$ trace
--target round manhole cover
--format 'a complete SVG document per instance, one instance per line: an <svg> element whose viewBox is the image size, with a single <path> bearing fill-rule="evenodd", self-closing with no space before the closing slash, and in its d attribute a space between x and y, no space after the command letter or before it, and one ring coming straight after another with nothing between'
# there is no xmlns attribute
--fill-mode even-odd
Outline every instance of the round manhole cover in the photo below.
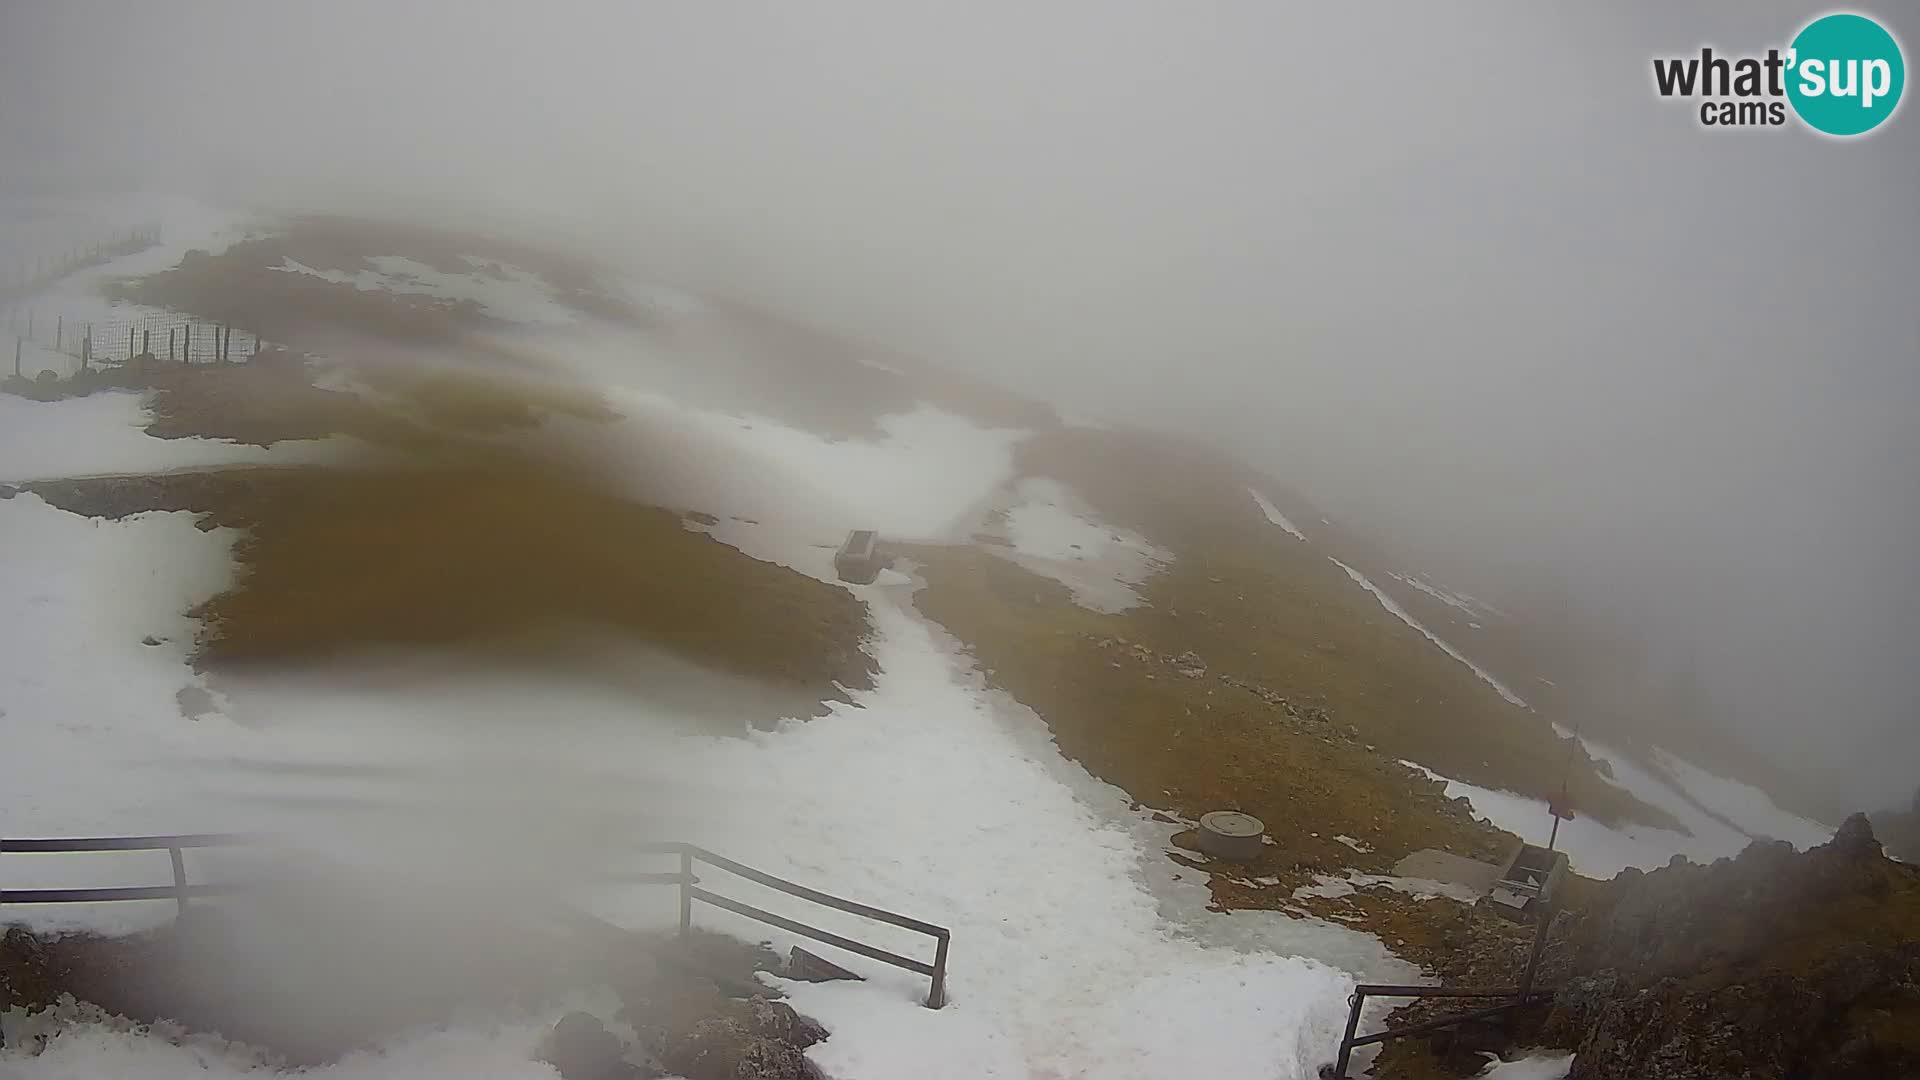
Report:
<svg viewBox="0 0 1920 1080"><path fill-rule="evenodd" d="M1264 824L1257 818L1243 813L1222 811L1208 813L1202 816L1200 823L1205 829L1227 837L1241 838L1260 836L1264 831Z"/></svg>

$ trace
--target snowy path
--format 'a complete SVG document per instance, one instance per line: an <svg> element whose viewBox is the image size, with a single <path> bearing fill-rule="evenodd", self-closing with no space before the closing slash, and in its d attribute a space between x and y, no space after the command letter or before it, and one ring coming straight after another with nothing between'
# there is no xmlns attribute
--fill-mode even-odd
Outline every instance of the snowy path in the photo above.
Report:
<svg viewBox="0 0 1920 1080"><path fill-rule="evenodd" d="M790 986L796 1005L834 1031L813 1053L833 1077L1308 1077L1336 1040L1351 976L1320 963L1267 951L1275 941L1349 960L1380 978L1395 962L1367 936L1262 912L1168 918L1167 884L1147 882L1142 867L1174 871L1138 826L1113 814L1126 800L1062 760L1050 745L1008 725L1006 703L980 688L968 665L889 588L869 588L882 673L877 687L826 717L739 739L692 735L676 718L648 714L622 693L505 673L373 687L344 674L325 683L255 682L233 685L228 713L187 726L169 711L171 690L192 679L179 648L138 645L149 626L180 642L179 610L223 583L227 536L200 534L180 515L153 515L113 526L63 514L24 495L2 504L13 523L45 531L33 545L49 562L9 577L11 594L31 600L42 572L94 544L52 606L72 614L92 656L116 669L147 656L152 685L93 680L85 663L57 663L65 636L15 638L7 694L37 684L33 725L45 733L7 789L34 793L24 824L37 831L142 831L246 826L296 832L314 827L432 844L438 858L497 850L502 835L685 837L774 873L946 925L954 931L950 1006L937 1012L920 1007L926 980L848 958L872 982ZM523 1060L530 1039L461 1030L326 1070L338 1076L438 1074L543 1075ZM15 1064L23 1078L78 1075L105 1062L147 1061L156 1076L206 1058L159 1042L94 1029L48 1057ZM728 894L902 951L927 952L926 940L888 934L747 886ZM596 894L602 912L636 925L660 922L671 903L670 890ZM577 852L554 854L552 864L513 868L562 888ZM702 908L700 923L759 939L768 929ZM244 1072L245 1061L212 1058L212 1074ZM129 595L126 576L168 585ZM54 781L82 773L93 782L79 787Z"/></svg>

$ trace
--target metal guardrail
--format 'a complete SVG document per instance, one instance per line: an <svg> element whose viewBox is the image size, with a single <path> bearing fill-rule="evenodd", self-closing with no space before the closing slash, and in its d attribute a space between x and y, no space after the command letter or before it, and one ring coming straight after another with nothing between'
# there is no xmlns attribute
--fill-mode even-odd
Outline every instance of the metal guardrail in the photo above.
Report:
<svg viewBox="0 0 1920 1080"><path fill-rule="evenodd" d="M257 838L241 834L191 834L166 836L43 839L0 839L0 853L40 853L167 850L171 859L173 883L169 886L49 889L0 889L0 904L26 904L108 902L132 900L174 899L183 913L191 898L230 894L238 887L211 884L191 885L187 880L183 853L185 849L242 845L257 842Z"/></svg>
<svg viewBox="0 0 1920 1080"><path fill-rule="evenodd" d="M632 880L671 880L679 885L679 928L683 934L690 928L692 903L697 900L886 964L931 977L931 987L925 1006L937 1010L945 1004L947 962L950 943L950 930L926 922L815 890L755 869L688 843L668 842L639 845L639 852L679 855L681 868L678 874L646 876ZM749 905L700 887L692 869L697 860L776 890L821 905L930 936L937 941L932 964L903 956Z"/></svg>
<svg viewBox="0 0 1920 1080"><path fill-rule="evenodd" d="M1330 1073L1323 1074L1331 1080L1346 1080L1351 1053L1355 1048L1385 1042L1391 1039L1421 1034L1497 1015L1553 997L1553 991L1514 987L1478 989L1386 984L1358 984L1349 999L1349 1015L1336 1061ZM1501 998L1513 999L1500 1005L1362 1036L1356 1034L1364 1001L1369 996L1380 997L1488 999Z"/></svg>
<svg viewBox="0 0 1920 1080"><path fill-rule="evenodd" d="M679 890L679 931L684 935L691 927L691 908L695 900L879 961L932 978L927 1007L937 1009L945 1004L949 929L798 885L685 842L660 842L637 845L638 852L679 855L679 872L622 875L620 881L676 885ZM183 856L184 849L257 844L266 838L247 834L194 834L166 836L40 839L0 839L0 854L158 850L169 851L174 878L171 886L59 889L0 889L0 905L174 899L184 913L191 898L238 893L240 886L188 883ZM931 936L937 941L934 960L929 963L887 951L750 905L701 887L693 871L696 860L810 902Z"/></svg>

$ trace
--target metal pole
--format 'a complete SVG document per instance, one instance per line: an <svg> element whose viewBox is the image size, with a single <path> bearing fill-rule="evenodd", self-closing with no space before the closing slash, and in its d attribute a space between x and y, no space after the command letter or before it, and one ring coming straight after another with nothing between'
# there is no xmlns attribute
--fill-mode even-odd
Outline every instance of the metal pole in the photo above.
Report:
<svg viewBox="0 0 1920 1080"><path fill-rule="evenodd" d="M679 933L683 938L689 933L691 916L691 895L690 891L693 879L692 855L690 851L683 849L680 856L681 876L679 887Z"/></svg>
<svg viewBox="0 0 1920 1080"><path fill-rule="evenodd" d="M1356 991L1349 999L1350 1005L1349 1015L1332 1075L1333 1080L1346 1080L1353 1040L1356 1034L1365 995Z"/></svg>
<svg viewBox="0 0 1920 1080"><path fill-rule="evenodd" d="M179 915L185 915L188 905L187 884L181 847L175 846L168 848L172 865L178 910Z"/></svg>
<svg viewBox="0 0 1920 1080"><path fill-rule="evenodd" d="M946 969L950 940L949 936L943 935L938 940L931 990L926 1004L929 1009L940 1009L945 1005L946 982Z"/></svg>
<svg viewBox="0 0 1920 1080"><path fill-rule="evenodd" d="M1521 983L1521 998L1531 993L1546 941L1556 910L1550 907L1543 910L1540 915L1535 937L1531 947L1528 962Z"/></svg>

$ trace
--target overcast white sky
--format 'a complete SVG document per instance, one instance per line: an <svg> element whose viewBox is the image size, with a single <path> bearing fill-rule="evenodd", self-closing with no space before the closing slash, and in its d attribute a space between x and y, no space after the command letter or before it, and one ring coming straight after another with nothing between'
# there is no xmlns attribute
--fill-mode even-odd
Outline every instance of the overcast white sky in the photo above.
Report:
<svg viewBox="0 0 1920 1080"><path fill-rule="evenodd" d="M924 4L820 4L0 4L0 177L86 175L104 186L148 182L217 195L557 227L680 279L746 293L1069 404L1215 436L1334 510L1390 530L1437 562L1566 583L1590 610L1641 629L1650 649L1692 656L1762 745L1884 802L1904 801L1919 773L1920 467L1919 117L1910 102L1878 135L1842 144L1800 130L1706 133L1688 106L1653 97L1651 56L1778 46L1821 7L1782 5ZM1909 47L1920 43L1920 15L1907 6L1867 4Z"/></svg>

